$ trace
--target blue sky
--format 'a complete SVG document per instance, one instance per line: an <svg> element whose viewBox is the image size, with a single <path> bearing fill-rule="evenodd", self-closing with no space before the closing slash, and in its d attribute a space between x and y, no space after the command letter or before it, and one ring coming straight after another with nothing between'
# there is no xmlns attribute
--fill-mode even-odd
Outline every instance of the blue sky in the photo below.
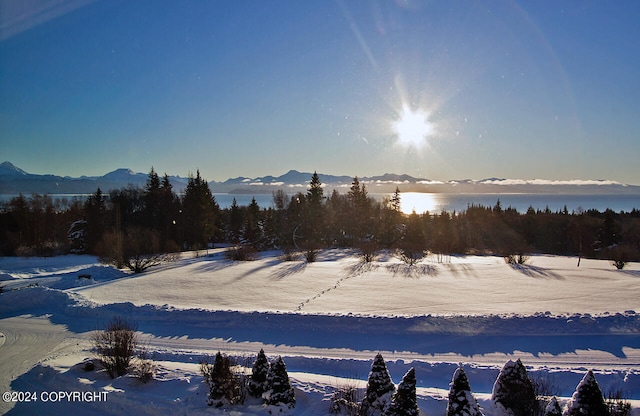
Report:
<svg viewBox="0 0 640 416"><path fill-rule="evenodd" d="M495 177L521 179L606 179L640 185L640 105L640 24L640 3L636 1L398 1L309 0L305 1L180 1L0 0L0 157L30 172L76 176L102 174L123 166L145 173L151 169L184 176L198 169L208 181L240 176L280 175L290 169L342 175L371 176L393 171L436 180Z"/></svg>

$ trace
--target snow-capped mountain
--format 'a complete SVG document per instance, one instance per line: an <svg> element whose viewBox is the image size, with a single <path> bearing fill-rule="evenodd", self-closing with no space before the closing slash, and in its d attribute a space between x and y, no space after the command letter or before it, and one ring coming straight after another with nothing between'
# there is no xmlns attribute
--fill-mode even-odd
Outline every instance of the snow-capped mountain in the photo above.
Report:
<svg viewBox="0 0 640 416"><path fill-rule="evenodd" d="M471 179L444 181L438 181L415 177L405 174L386 173L380 176L358 177L359 181L372 193L392 193L397 187L403 192L455 193L529 193L574 194L640 194L640 186L628 185L606 180L569 180L565 181L536 179L530 180L495 178L476 180ZM121 168L97 177L82 176L78 178L47 175L30 174L7 161L0 164L0 194L33 194L85 194L94 193L99 186L104 192L129 186L144 187L148 178L148 173L133 172L131 169ZM253 194L270 193L278 189L284 189L287 193L306 192L313 173L291 170L279 176L269 175L255 178L243 177L230 178L222 182L212 181L208 183L213 193ZM353 181L353 177L343 175L339 176L317 173L327 192L337 188L341 193L347 192ZM187 178L176 176L168 176L176 193L183 192L188 182Z"/></svg>

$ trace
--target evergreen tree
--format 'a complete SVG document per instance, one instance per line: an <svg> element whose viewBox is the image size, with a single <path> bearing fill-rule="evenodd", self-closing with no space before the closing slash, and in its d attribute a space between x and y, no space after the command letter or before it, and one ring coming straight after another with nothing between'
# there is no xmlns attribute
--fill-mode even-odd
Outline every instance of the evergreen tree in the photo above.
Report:
<svg viewBox="0 0 640 416"><path fill-rule="evenodd" d="M241 238L243 221L244 216L241 208L234 197L231 205L229 209L228 235L227 237L229 241L236 244L240 242Z"/></svg>
<svg viewBox="0 0 640 416"><path fill-rule="evenodd" d="M483 415L474 396L472 395L470 385L466 374L462 368L458 367L454 373L450 387L448 398L448 403L446 411L446 416L481 416Z"/></svg>
<svg viewBox="0 0 640 416"><path fill-rule="evenodd" d="M270 366L267 379L269 389L264 394L267 404L272 405L285 405L290 408L295 407L295 392L292 386L291 386L285 364L281 356L278 356L276 360Z"/></svg>
<svg viewBox="0 0 640 416"><path fill-rule="evenodd" d="M247 205L243 229L242 231L244 244L247 244L257 249L261 249L262 239L262 233L260 215L260 208L254 196L248 206Z"/></svg>
<svg viewBox="0 0 640 416"><path fill-rule="evenodd" d="M223 398L233 403L233 393L235 385L234 381L234 376L231 370L228 357L218 352L215 357L213 366L208 380L210 389L208 400L208 405L219 407L223 405Z"/></svg>
<svg viewBox="0 0 640 416"><path fill-rule="evenodd" d="M183 208L182 219L185 242L192 247L202 247L209 243L215 232L215 216L219 208L212 194L206 181L202 178L198 170L195 178L190 176L186 187L182 202Z"/></svg>
<svg viewBox="0 0 640 416"><path fill-rule="evenodd" d="M568 404L565 413L566 416L597 416L608 415L609 413L599 386L595 377L592 371L588 371L578 385Z"/></svg>
<svg viewBox="0 0 640 416"><path fill-rule="evenodd" d="M356 245L368 237L372 230L371 211L372 204L368 197L368 193L364 184L361 185L356 175L347 196L349 203L349 207L347 227L348 232L353 244Z"/></svg>
<svg viewBox="0 0 640 416"><path fill-rule="evenodd" d="M318 172L314 172L311 179L309 188L306 195L308 202L312 205L318 206L322 205L324 199L324 195L323 191L322 184L317 173Z"/></svg>
<svg viewBox="0 0 640 416"><path fill-rule="evenodd" d="M562 416L562 410L555 396L554 396L546 407L545 410L544 416Z"/></svg>
<svg viewBox="0 0 640 416"><path fill-rule="evenodd" d="M87 248L90 252L94 252L98 243L106 230L106 200L100 188L98 187L95 193L88 197L85 203L84 207L87 224L87 234L86 238Z"/></svg>
<svg viewBox="0 0 640 416"><path fill-rule="evenodd" d="M261 398L264 392L267 391L268 385L268 375L270 366L263 349L261 349L257 356L252 368L252 373L248 383L248 390L250 395L257 398Z"/></svg>
<svg viewBox="0 0 640 416"><path fill-rule="evenodd" d="M383 415L391 403L392 396L395 390L395 386L391 378L382 355L378 353L373 362L369 375L364 400L363 398L360 415L363 416L376 416Z"/></svg>
<svg viewBox="0 0 640 416"><path fill-rule="evenodd" d="M391 205L393 210L397 212L401 212L401 200L400 191L398 187L396 187L396 189L391 199Z"/></svg>
<svg viewBox="0 0 640 416"><path fill-rule="evenodd" d="M503 367L499 374L493 387L492 398L496 403L501 405L506 409L511 411L514 416L533 416L537 406L537 402L533 384L529 378L526 370L520 359L516 361L509 360Z"/></svg>
<svg viewBox="0 0 640 416"><path fill-rule="evenodd" d="M319 246L323 232L324 208L324 195L322 185L316 171L312 176L309 189L307 191L304 217L304 231L302 232L309 244Z"/></svg>
<svg viewBox="0 0 640 416"><path fill-rule="evenodd" d="M419 416L419 411L417 402L416 385L416 380L415 369L411 368L404 376L395 394L392 399L391 405L386 413L386 416Z"/></svg>
<svg viewBox="0 0 640 416"><path fill-rule="evenodd" d="M177 242L177 223L180 207L180 203L179 199L173 190L173 187L166 172L160 185L159 204L159 230L161 233L163 243L166 244L169 240L173 242Z"/></svg>
<svg viewBox="0 0 640 416"><path fill-rule="evenodd" d="M144 213L144 222L142 225L159 231L160 229L161 212L160 199L160 179L152 166L145 186L143 195Z"/></svg>

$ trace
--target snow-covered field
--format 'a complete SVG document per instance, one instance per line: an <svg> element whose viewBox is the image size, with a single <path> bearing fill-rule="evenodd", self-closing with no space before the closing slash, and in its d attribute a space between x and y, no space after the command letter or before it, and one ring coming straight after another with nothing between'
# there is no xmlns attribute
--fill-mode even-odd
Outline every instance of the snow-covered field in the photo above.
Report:
<svg viewBox="0 0 640 416"><path fill-rule="evenodd" d="M526 265L515 267L505 264L502 258L477 256L452 257L442 264L431 257L411 269L390 255L381 255L376 262L364 264L352 252L341 250L322 251L316 263L281 262L276 253L266 253L254 262L231 262L218 250L197 258L186 252L179 261L135 275L100 264L92 256L66 256L50 258L0 258L0 391L36 392L38 402L0 403L0 412L12 414L213 414L252 415L267 414L268 409L256 404L217 410L206 406L206 387L198 368L200 358L220 351L241 359L254 356L262 347L270 357L283 356L296 391L297 403L292 415L327 415L331 391L345 385L363 385L376 352L382 352L396 384L411 366L416 369L420 410L425 415L444 415L449 383L457 365L462 362L474 393L488 416L496 415L489 396L500 367L509 359L522 359L532 377L547 380L565 403L588 368L594 370L603 392L621 390L633 401L635 415L640 413L640 267L633 263L620 272L605 261L583 259L579 268L575 257L533 256ZM129 376L111 380L103 371L84 372L81 362L93 357L90 336L117 314L136 322L142 341L158 366L156 378L146 385ZM41 401L43 392L107 392L101 402Z"/></svg>

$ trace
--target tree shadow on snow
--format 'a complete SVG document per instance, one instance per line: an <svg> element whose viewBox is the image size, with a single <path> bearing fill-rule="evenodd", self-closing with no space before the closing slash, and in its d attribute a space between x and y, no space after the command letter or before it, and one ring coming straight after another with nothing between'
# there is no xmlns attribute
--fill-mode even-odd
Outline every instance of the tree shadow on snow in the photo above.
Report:
<svg viewBox="0 0 640 416"><path fill-rule="evenodd" d="M417 279L424 276L437 276L438 272L437 268L432 265L424 264L410 265L402 263L394 263L386 266L387 271L391 272L395 278L398 274L401 277L412 278Z"/></svg>
<svg viewBox="0 0 640 416"><path fill-rule="evenodd" d="M271 273L270 277L276 280L280 280L285 278L296 274L301 273L306 269L308 262L288 262L283 264Z"/></svg>
<svg viewBox="0 0 640 416"><path fill-rule="evenodd" d="M371 271L377 270L380 266L377 264L361 261L350 265L345 268L347 277L353 277L358 276Z"/></svg>
<svg viewBox="0 0 640 416"><path fill-rule="evenodd" d="M208 272L213 272L225 269L239 264L239 262L235 262L231 260L225 259L207 258L200 263L197 267L197 271Z"/></svg>
<svg viewBox="0 0 640 416"><path fill-rule="evenodd" d="M531 265L523 264L514 264L509 266L514 270L520 272L528 277L548 279L565 280L565 277L559 274L544 268L539 267Z"/></svg>

